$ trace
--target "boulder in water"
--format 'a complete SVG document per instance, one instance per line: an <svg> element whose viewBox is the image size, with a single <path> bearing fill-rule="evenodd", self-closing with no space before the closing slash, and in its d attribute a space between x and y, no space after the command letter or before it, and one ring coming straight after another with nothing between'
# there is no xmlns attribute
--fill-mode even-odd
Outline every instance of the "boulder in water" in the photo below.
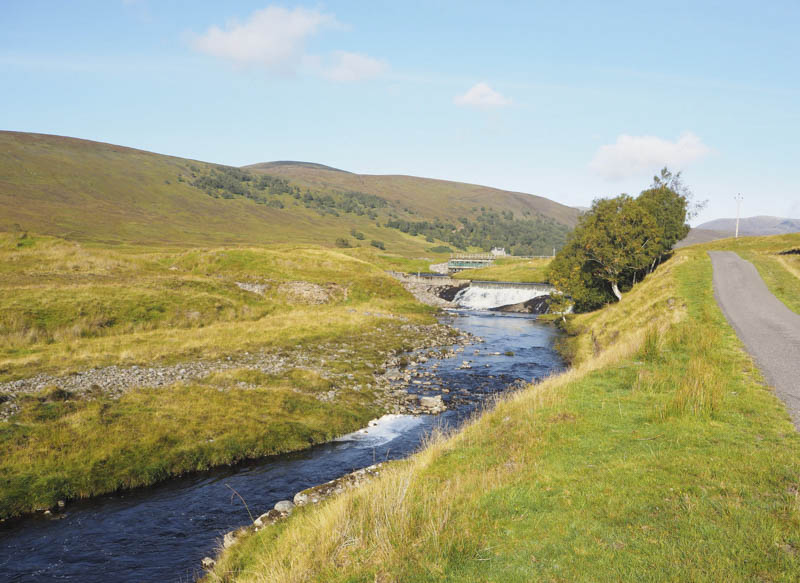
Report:
<svg viewBox="0 0 800 583"><path fill-rule="evenodd" d="M438 414L442 412L446 409L441 396L437 395L435 396L425 396L420 398L420 407L426 412L432 414Z"/></svg>
<svg viewBox="0 0 800 583"><path fill-rule="evenodd" d="M209 557L204 557L201 562L201 567L205 570L209 570L215 566L216 562L213 558Z"/></svg>
<svg viewBox="0 0 800 583"><path fill-rule="evenodd" d="M523 302L501 306L494 308L490 308L491 311L514 313L545 314L549 312L549 304L551 297L550 295L542 295Z"/></svg>

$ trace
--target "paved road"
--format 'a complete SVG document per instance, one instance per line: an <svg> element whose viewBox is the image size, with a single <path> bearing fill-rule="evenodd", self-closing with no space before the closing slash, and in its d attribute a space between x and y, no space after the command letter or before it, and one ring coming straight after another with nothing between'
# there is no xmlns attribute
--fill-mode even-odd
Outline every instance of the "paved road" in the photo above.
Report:
<svg viewBox="0 0 800 583"><path fill-rule="evenodd" d="M733 327L770 385L775 388L776 393L785 403L796 428L800 429L800 315L790 310L770 292L753 265L733 252L709 252L713 266L713 282L716 299L729 322Z"/></svg>

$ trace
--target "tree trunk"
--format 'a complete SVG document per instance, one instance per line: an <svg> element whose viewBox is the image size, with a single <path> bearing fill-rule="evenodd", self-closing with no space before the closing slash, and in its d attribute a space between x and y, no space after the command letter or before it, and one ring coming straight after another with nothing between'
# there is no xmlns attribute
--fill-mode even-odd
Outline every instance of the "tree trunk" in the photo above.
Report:
<svg viewBox="0 0 800 583"><path fill-rule="evenodd" d="M612 290L618 301L621 300L621 293L616 282L612 282L611 284Z"/></svg>

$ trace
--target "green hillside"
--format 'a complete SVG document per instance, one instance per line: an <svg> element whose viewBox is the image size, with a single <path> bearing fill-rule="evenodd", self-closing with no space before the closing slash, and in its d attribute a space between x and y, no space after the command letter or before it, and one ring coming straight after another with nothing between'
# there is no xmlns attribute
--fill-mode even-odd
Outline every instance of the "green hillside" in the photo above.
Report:
<svg viewBox="0 0 800 583"><path fill-rule="evenodd" d="M0 231L27 231L79 240L114 244L127 243L157 245L317 244L327 246L375 247L410 257L424 255L436 259L428 250L443 243L469 248L484 248L496 244L517 247L523 255L561 245L578 212L546 199L456 183L406 177L362 177L317 164L284 162L258 169L241 169L174 157L113 145L59 136L0 131ZM354 177L355 182L309 182L303 173L320 173Z"/></svg>
<svg viewBox="0 0 800 583"><path fill-rule="evenodd" d="M521 216L538 215L553 219L559 223L572 227L577 223L578 210L543 197L523 193L511 192L490 187L436 179L397 175L368 175L356 174L316 164L283 161L258 164L245 167L252 170L286 178L304 186L322 188L351 189L375 194L425 216L455 219L461 216L475 215L482 207L510 211Z"/></svg>

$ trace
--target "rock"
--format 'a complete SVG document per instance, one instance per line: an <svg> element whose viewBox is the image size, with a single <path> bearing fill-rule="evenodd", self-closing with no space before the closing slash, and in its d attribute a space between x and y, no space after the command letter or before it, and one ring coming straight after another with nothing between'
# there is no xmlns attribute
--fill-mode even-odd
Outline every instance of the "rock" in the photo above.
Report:
<svg viewBox="0 0 800 583"><path fill-rule="evenodd" d="M275 504L274 509L279 512L289 514L291 513L295 505L292 501L286 500L282 500Z"/></svg>
<svg viewBox="0 0 800 583"><path fill-rule="evenodd" d="M290 513L280 511L273 508L267 512L259 516L254 522L254 526L259 529L267 525L273 524L286 517Z"/></svg>
<svg viewBox="0 0 800 583"><path fill-rule="evenodd" d="M65 501L63 500L58 500L57 502L57 506L58 508L63 509L65 506Z"/></svg>
<svg viewBox="0 0 800 583"><path fill-rule="evenodd" d="M237 531L230 531L224 535L223 540L223 549L227 549L236 543L237 535Z"/></svg>
<svg viewBox="0 0 800 583"><path fill-rule="evenodd" d="M310 502L310 497L307 493L303 492L298 492L293 499L295 506L302 506Z"/></svg>
<svg viewBox="0 0 800 583"><path fill-rule="evenodd" d="M442 412L446 409L442 399L440 395L434 396L426 396L420 398L420 407L424 410L433 414L437 414Z"/></svg>
<svg viewBox="0 0 800 583"><path fill-rule="evenodd" d="M215 566L216 562L213 558L209 557L204 557L201 562L201 567L205 570L209 570Z"/></svg>

